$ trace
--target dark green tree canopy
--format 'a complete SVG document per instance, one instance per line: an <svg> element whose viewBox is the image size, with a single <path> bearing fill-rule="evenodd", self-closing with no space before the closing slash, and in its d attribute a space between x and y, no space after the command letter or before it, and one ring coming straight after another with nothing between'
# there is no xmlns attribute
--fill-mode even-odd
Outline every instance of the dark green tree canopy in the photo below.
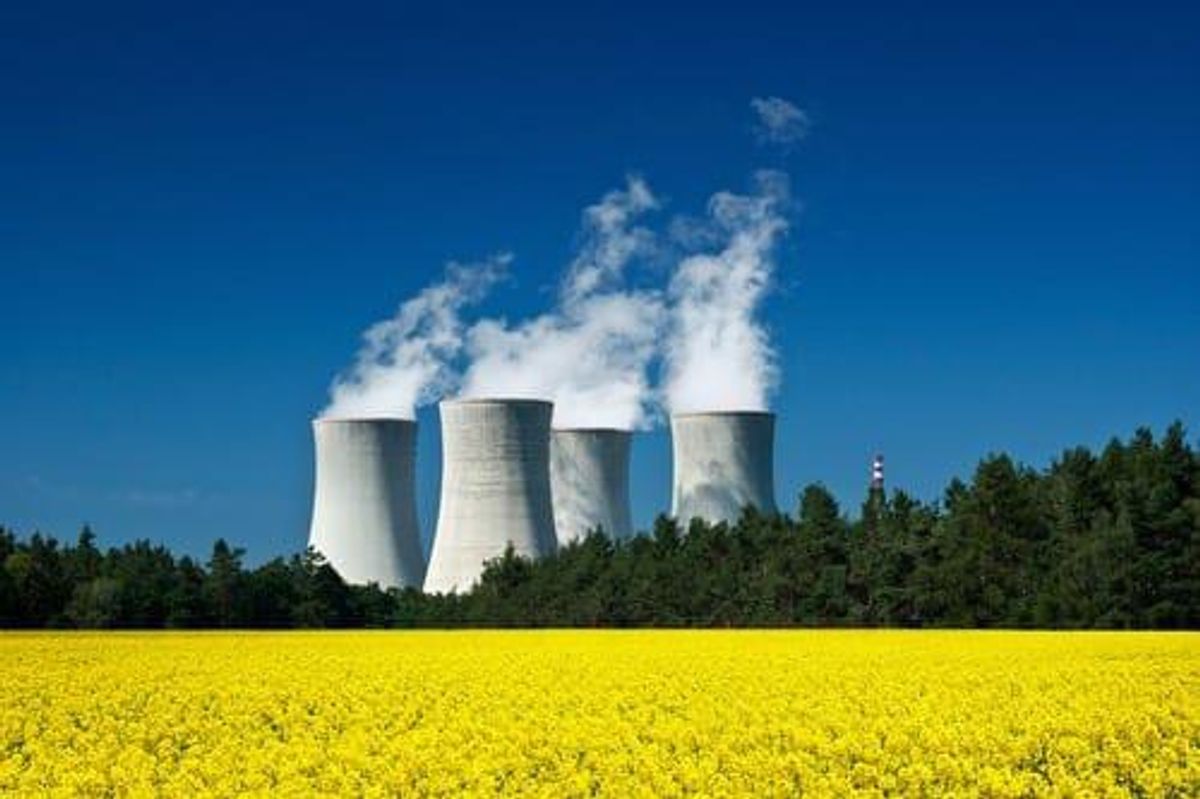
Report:
<svg viewBox="0 0 1200 799"><path fill-rule="evenodd" d="M660 516L649 533L618 542L596 533L535 563L508 552L487 565L479 585L467 594L446 596L346 585L320 554L311 551L246 569L243 550L218 538L204 566L144 540L102 552L86 525L73 546L37 533L24 540L0 527L0 625L11 627L178 627L717 626L868 625L1085 628L1200 628L1200 460L1177 422L1160 438L1141 428L1127 441L1114 439L1099 454L1080 447L1065 450L1048 468L1037 472L1000 453L983 458L969 481L953 479L938 503L924 504L902 491L866 497L859 519L847 518L830 492L818 483L800 491L795 516L746 513L733 525L680 524Z"/></svg>

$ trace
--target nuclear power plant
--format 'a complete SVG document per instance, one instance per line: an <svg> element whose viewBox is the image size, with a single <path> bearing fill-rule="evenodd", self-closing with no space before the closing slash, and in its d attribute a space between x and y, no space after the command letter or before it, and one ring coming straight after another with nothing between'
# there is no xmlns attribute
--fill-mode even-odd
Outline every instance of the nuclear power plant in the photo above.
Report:
<svg viewBox="0 0 1200 799"><path fill-rule="evenodd" d="M416 422L398 419L318 419L312 424L316 449L316 477L310 542L349 583L376 582L385 587L417 587L431 593L466 592L480 579L485 561L501 556L510 544L519 556L541 558L597 529L616 540L633 536L629 492L631 431L611 428L551 429L553 404L539 399L488 399L445 400L439 404L443 448L440 504L427 570L422 556L415 501ZM675 413L670 420L673 460L672 515L686 526L694 517L713 523L735 521L747 505L769 514L776 511L773 486L774 414L754 411Z"/></svg>
<svg viewBox="0 0 1200 799"><path fill-rule="evenodd" d="M510 543L517 555L536 558L552 553L556 547L549 464L550 431L553 403L537 400L499 399L466 399L440 402L443 456L440 507L424 590L431 593L466 592L482 574L484 561L501 555Z"/></svg>
<svg viewBox="0 0 1200 799"><path fill-rule="evenodd" d="M672 515L686 525L694 517L712 523L736 521L744 507L753 506L763 513L775 513L773 461L774 414L768 412L729 411L672 414L671 421L673 469Z"/></svg>
<svg viewBox="0 0 1200 799"><path fill-rule="evenodd" d="M550 469L555 527L560 547L581 538L597 528L613 539L624 539L633 535L629 498L629 471L631 431L605 428L554 429L550 442Z"/></svg>
<svg viewBox="0 0 1200 799"><path fill-rule="evenodd" d="M424 561L420 544L415 499L416 422L397 419L319 419L313 422L316 474L309 542L348 583L376 582L383 587L421 587L425 575Z"/></svg>

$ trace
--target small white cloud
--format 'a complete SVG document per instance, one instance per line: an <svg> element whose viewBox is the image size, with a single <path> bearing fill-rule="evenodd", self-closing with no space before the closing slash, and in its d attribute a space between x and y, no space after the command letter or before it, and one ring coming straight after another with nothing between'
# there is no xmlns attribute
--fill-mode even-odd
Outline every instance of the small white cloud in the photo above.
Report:
<svg viewBox="0 0 1200 799"><path fill-rule="evenodd" d="M807 113L792 103L779 97L752 98L751 106L757 117L755 132L756 137L761 143L783 145L798 143L806 137L811 126L811 122Z"/></svg>

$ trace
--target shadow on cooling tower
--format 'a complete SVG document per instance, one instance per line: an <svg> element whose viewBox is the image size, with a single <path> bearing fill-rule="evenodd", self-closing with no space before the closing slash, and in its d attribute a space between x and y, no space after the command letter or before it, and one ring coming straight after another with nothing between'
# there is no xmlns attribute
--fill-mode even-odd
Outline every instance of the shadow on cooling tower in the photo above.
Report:
<svg viewBox="0 0 1200 799"><path fill-rule="evenodd" d="M695 517L712 523L737 521L745 506L753 506L763 513L775 513L773 458L774 415L768 412L735 411L673 414L671 420L673 472L672 515L686 526Z"/></svg>

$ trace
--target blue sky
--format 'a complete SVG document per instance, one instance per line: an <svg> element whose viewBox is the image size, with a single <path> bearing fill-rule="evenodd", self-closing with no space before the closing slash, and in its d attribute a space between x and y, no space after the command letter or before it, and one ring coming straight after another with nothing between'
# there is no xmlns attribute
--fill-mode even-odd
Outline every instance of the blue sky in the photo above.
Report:
<svg viewBox="0 0 1200 799"><path fill-rule="evenodd" d="M756 167L787 169L802 207L780 257L779 285L762 310L779 352L777 488L786 508L804 483L821 480L856 510L876 448L887 454L889 482L929 499L989 451L1003 450L1041 466L1064 447L1179 419L1200 430L1200 195L1199 10L1182 3L1098 7L1075 4L923 4L918 11L889 4L738 4L711 10L609 4L591 9L458 3L443 11L394 4L8 4L0 18L0 524L72 538L87 520L107 545L142 536L199 555L220 535L246 547L254 561L304 546L312 476L309 418L323 406L331 376L350 363L361 331L440 274L444 261L513 251L513 276L479 310L516 319L543 310L573 249L581 210L636 171L668 202L664 213L697 213L714 190L743 189ZM808 140L788 153L755 144L749 100L774 94L797 103L813 120ZM635 521L644 526L669 500L669 443L660 428L635 443ZM427 536L435 516L437 473L437 414L421 412L421 515Z"/></svg>

